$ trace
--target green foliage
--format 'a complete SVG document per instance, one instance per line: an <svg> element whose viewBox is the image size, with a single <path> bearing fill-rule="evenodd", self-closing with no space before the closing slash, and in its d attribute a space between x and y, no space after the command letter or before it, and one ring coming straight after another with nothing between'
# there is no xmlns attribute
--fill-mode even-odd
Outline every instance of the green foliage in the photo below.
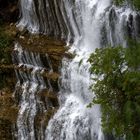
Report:
<svg viewBox="0 0 140 140"><path fill-rule="evenodd" d="M114 3L118 6L124 3L125 2L127 2L133 6L136 10L140 10L140 0L114 0Z"/></svg>
<svg viewBox="0 0 140 140"><path fill-rule="evenodd" d="M140 0L132 0L132 4L139 10L140 10Z"/></svg>
<svg viewBox="0 0 140 140"><path fill-rule="evenodd" d="M122 4L125 0L116 0L114 1L117 6Z"/></svg>
<svg viewBox="0 0 140 140"><path fill-rule="evenodd" d="M111 132L115 133L116 136L122 136L126 135L126 139L129 140L139 140L140 136L140 43L135 43L137 42L130 41L130 46L132 47L124 48L120 46L116 47L108 47L104 48L96 49L95 53L91 54L91 55L88 61L90 62L91 66L90 70L93 75L93 83L94 83L91 87L92 91L94 92L96 96L93 100L93 101L89 106L93 104L99 104L101 105L102 113L102 125L105 132Z"/></svg>
<svg viewBox="0 0 140 140"><path fill-rule="evenodd" d="M137 70L140 66L140 44L137 42L132 40L128 40L129 49L128 47L126 50L126 57L128 64L128 66L132 69L133 69Z"/></svg>

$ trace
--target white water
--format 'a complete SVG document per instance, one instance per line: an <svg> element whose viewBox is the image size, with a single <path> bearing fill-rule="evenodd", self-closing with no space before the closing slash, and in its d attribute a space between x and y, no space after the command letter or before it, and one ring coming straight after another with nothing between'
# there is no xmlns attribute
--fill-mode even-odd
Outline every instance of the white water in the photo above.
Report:
<svg viewBox="0 0 140 140"><path fill-rule="evenodd" d="M80 13L81 11L81 20L82 24L80 28L81 28L81 37L76 36L75 41L70 51L75 52L76 56L70 63L67 59L63 59L62 72L61 70L62 75L61 79L62 85L60 92L60 108L51 121L50 121L46 131L46 140L99 140L103 140L104 138L103 134L101 130L101 125L100 109L98 105L97 105L90 109L86 107L91 101L93 97L92 93L89 89L90 82L89 65L87 62L89 55L95 48L100 47L100 31L102 27L102 22L101 22L103 15L105 11L110 5L110 0L104 1L105 0L99 1L91 1L87 0L83 1L77 0L75 4L81 6ZM80 59L82 62L81 66L79 66ZM71 22L73 20L71 16L69 16Z"/></svg>
<svg viewBox="0 0 140 140"><path fill-rule="evenodd" d="M93 52L96 48L103 47L109 44L113 45L112 46L121 44L126 46L126 39L125 37L128 32L128 26L130 29L135 28L135 18L130 24L129 18L131 14L134 18L136 14L131 9L124 6L123 8L117 8L112 5L112 0L60 0L59 2L55 0L50 1L46 0L45 5L43 0L38 1L38 9L35 5L36 2L33 0L21 0L21 7L22 17L17 27L26 27L30 31L34 33L37 32L42 32L46 34L50 34L50 32L55 36L60 36L66 39L68 44L70 43L69 41L73 40L73 43L69 51L77 55L75 57L72 61L64 58L62 62L60 85L59 99L60 107L57 112L54 116L50 121L46 129L45 137L39 139L44 140L104 140L104 136L101 129L101 117L100 108L97 104L91 108L87 108L87 106L91 101L94 95L89 89L90 82L89 64L86 62L91 52ZM36 100L34 95L34 91L38 89L36 84L31 85L29 89L31 91L31 95L28 100L31 102L31 107L26 100L24 100L25 96L26 98L27 83L23 84L23 100L21 102L21 108L20 113L18 119L18 139L24 140L25 139L29 140L34 139L33 119L36 113L36 108L34 107L36 104ZM28 114L31 121L29 125L31 130L29 134L25 134L27 127L20 121L27 118L23 114L25 109L30 110L26 112L32 111L33 112ZM54 9L51 8L53 2ZM78 64L82 61L81 65ZM37 61L37 65L39 64Z"/></svg>
<svg viewBox="0 0 140 140"><path fill-rule="evenodd" d="M19 112L17 120L17 131L16 138L19 140L28 140L43 139L44 137L44 131L41 125L40 127L40 131L35 130L35 118L38 113L43 113L47 112L47 109L44 103L40 98L40 94L42 90L46 89L48 90L52 90L52 88L48 79L48 87L47 87L43 78L39 73L43 73L45 69L41 61L40 54L31 52L29 52L23 49L19 43L16 43L15 46L13 53L13 61L19 68L19 70L16 70L16 74L18 79L18 81L16 85L14 96L15 96L19 103ZM50 71L52 71L51 66L49 63L50 69ZM22 71L25 69L27 71ZM48 59L46 55L47 61Z"/></svg>

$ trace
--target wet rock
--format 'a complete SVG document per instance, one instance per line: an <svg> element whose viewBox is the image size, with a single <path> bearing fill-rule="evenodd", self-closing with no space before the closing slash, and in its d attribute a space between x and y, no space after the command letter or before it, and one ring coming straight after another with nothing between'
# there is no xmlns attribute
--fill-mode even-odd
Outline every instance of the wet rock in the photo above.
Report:
<svg viewBox="0 0 140 140"><path fill-rule="evenodd" d="M0 140L11 140L12 136L12 131L10 130L12 130L11 126L11 122L9 120L3 119L0 118Z"/></svg>
<svg viewBox="0 0 140 140"><path fill-rule="evenodd" d="M0 111L1 109L0 114L0 118L3 119L9 120L11 123L15 123L17 118L18 109L19 108L15 106L15 102L12 96L12 93L6 93L11 91L7 91L9 90L7 87L7 90L1 90L0 93L1 93L0 96Z"/></svg>
<svg viewBox="0 0 140 140"><path fill-rule="evenodd" d="M0 140L11 140L12 136L12 132L13 128L12 127L15 123L17 119L18 109L18 108L15 104L14 98L12 97L12 93L13 94L16 82L16 80L14 68L12 64L11 55L10 51L7 49L5 49L5 55L8 55L5 58L1 59L0 64ZM7 64L7 58L11 60L10 61L9 60Z"/></svg>
<svg viewBox="0 0 140 140"><path fill-rule="evenodd" d="M62 41L54 39L44 35L34 35L26 34L24 35L19 35L18 39L17 37L16 40L16 41L20 43L24 50L25 50L30 52L39 53L41 54L41 58L44 62L44 66L46 66L46 61L45 54L47 54L50 59L54 71L57 72L59 71L59 66L61 65L61 61L63 57L67 57L71 58L73 57L70 53L66 53L69 48L64 46L67 45Z"/></svg>
<svg viewBox="0 0 140 140"><path fill-rule="evenodd" d="M136 27L137 35L140 39L140 14L137 14L136 17L135 21L136 19Z"/></svg>
<svg viewBox="0 0 140 140"><path fill-rule="evenodd" d="M58 90L59 92L58 84L58 80L60 76L60 73L59 68L60 68L63 57L67 57L71 58L73 57L70 53L66 53L69 48L64 46L66 46L67 45L63 41L55 39L54 38L43 35L38 34L34 35L30 34L26 29L16 29L16 28L13 17L9 22L4 28L5 28L5 33L12 37L13 41L18 42L20 43L24 50L35 55L38 54L40 55L43 66L43 69L35 71L34 71L34 66L32 67L27 67L22 64L20 66L19 63L16 59L14 64L12 64L12 58L10 57L11 60L9 64L4 63L5 60L1 60L0 71L0 80L5 82L0 85L0 120L4 120L2 126L0 122L0 130L3 134L3 135L0 139L0 140L4 140L2 138L6 139L7 140L11 140L12 136L12 126L16 124L19 108L16 106L18 105L21 98L22 90L20 86L16 87L15 96L13 100L12 93L14 92L14 88L16 84L16 78L14 70L21 71L26 73L31 74L34 72L34 74L39 74L45 78L46 84L49 80L52 87L52 90L48 89L45 90L40 92L37 96L39 96L41 103L42 101L45 105L46 111L44 112L40 110L38 110L38 112L35 118L35 127L37 132L36 134L40 132L41 124L43 127L44 131L49 121L53 116L57 110L59 106L58 99ZM18 51L14 50L13 52L14 47L12 43L7 49L8 55L12 54L17 55ZM11 11L12 13L16 12L15 7L11 6ZM2 89L6 87L8 88L8 92L6 92ZM2 20L9 20L9 16ZM4 11L4 15L8 13L8 11ZM6 137L6 132L10 136ZM2 10L1 12L0 10L0 16L1 14ZM22 79L21 82L22 84Z"/></svg>
<svg viewBox="0 0 140 140"><path fill-rule="evenodd" d="M18 108L19 107L15 106L14 98L13 100L12 93L7 93L10 92L8 88L6 89L2 89L0 92L0 140L11 140L13 136L12 135L13 128L12 127L16 122L18 114Z"/></svg>
<svg viewBox="0 0 140 140"><path fill-rule="evenodd" d="M40 129L41 126L43 132L44 131L45 133L46 127L47 126L49 121L53 116L56 112L57 110L57 108L48 108L48 110L46 112L42 113L40 113L38 112L35 118L35 125L36 137L42 136L39 134L41 134Z"/></svg>

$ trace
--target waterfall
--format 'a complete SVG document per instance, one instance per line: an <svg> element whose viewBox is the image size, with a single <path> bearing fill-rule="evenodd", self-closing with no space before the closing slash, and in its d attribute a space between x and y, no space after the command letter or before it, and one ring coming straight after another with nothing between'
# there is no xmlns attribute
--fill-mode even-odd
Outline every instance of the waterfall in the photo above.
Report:
<svg viewBox="0 0 140 140"><path fill-rule="evenodd" d="M95 106L89 110L87 107L93 97L91 92L89 89L90 82L89 65L87 62L89 55L95 48L100 46L100 30L102 26L102 22L100 20L102 19L104 12L110 5L110 1L109 0L105 2L101 1L77 1L75 5L81 6L80 13L81 11L81 21L82 23L80 28L82 29L81 33L81 37L77 37L70 51L75 52L76 56L70 63L67 59L63 59L61 83L62 87L59 93L60 95L60 108L51 121L50 121L46 131L46 140L80 140L84 139L89 140L103 140L104 138L101 130L100 121L100 111L99 106ZM81 66L78 62L82 61Z"/></svg>
<svg viewBox="0 0 140 140"><path fill-rule="evenodd" d="M60 107L43 131L40 127L40 132L35 132L34 124L34 120L38 110L46 111L44 104L39 102L40 101L36 95L42 90L46 88L52 89L50 87L46 87L45 83L41 75L36 72L45 70L40 59L40 55L24 51L19 44L15 44L16 57L14 57L14 63L18 63L19 67L24 66L32 68L33 70L32 74L17 71L18 82L16 86L16 90L20 85L22 94L20 97L19 102L20 109L17 122L17 139L22 140L32 140L36 139L43 140L104 140L105 138L102 131L101 124L101 117L100 106L96 105L91 108L87 108L87 106L95 95L89 90L90 82L90 76L89 69L90 65L86 62L89 56L96 48L103 47L107 45L113 45L111 46L120 45L127 46L126 35L128 35L135 38L139 36L137 18L137 13L126 5L118 8L114 6L112 0L20 0L21 16L20 20L16 26L21 29L25 28L33 33L41 33L63 39L71 46L70 52L76 55L73 61L63 57L62 64L60 81L59 102Z"/></svg>
<svg viewBox="0 0 140 140"><path fill-rule="evenodd" d="M46 107L45 103L42 101L40 96L39 96L43 91L44 90L52 90L52 88L49 79L48 81L48 86L41 75L41 73L45 72L46 68L43 65L41 61L41 57L39 53L28 52L28 51L23 49L21 45L17 42L13 51L13 62L18 68L16 71L16 75L18 79L16 86L14 95L18 101L19 107L20 107L18 116L17 121L17 139L24 140L28 140L43 139L45 131L44 129L43 131L43 126L36 126L39 127L39 131L37 131L37 127L35 130L35 118L37 114L42 114L46 112L48 108L49 105ZM52 67L46 54L46 60L48 60L48 64L50 71L52 71Z"/></svg>

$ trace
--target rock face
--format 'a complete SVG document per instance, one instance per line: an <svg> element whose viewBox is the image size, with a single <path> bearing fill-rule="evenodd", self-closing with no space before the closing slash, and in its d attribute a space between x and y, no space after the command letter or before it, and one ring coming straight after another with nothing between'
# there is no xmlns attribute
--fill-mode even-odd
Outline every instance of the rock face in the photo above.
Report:
<svg viewBox="0 0 140 140"><path fill-rule="evenodd" d="M0 24L0 64L0 139L3 140L11 140L12 134L12 126L13 128L16 121L18 112L18 107L15 103L15 101L13 97L12 96L13 91L14 93L14 89L16 81L15 74L14 70L12 66L12 60L10 48L12 47L13 43L12 44L12 39L13 37L6 33L5 28L6 30L7 22L8 24L9 20L14 21L6 17L10 16L11 15L5 16L9 13L3 9L6 9L8 3L5 2L7 1L0 1L0 18L2 21L3 25ZM2 19L1 17L2 15Z"/></svg>
<svg viewBox="0 0 140 140"><path fill-rule="evenodd" d="M6 88L0 91L0 139L3 140L11 140L12 136L13 138L12 134L12 130L14 126L14 125L16 122L18 112L18 108L15 103L14 99L12 97L11 90L10 92L8 86L6 86ZM9 79L11 79L8 76L6 77Z"/></svg>
<svg viewBox="0 0 140 140"><path fill-rule="evenodd" d="M17 7L18 3L18 0L0 0L0 20L8 22L13 22L17 21L19 13L18 6Z"/></svg>
<svg viewBox="0 0 140 140"><path fill-rule="evenodd" d="M65 43L62 41L42 35L32 35L28 33L19 32L15 40L15 46L12 51L12 57L14 65L13 66L16 72L16 76L18 79L15 89L14 95L16 100L19 107L19 114L17 120L17 139L22 137L23 139L26 138L22 135L25 131L27 138L31 136L27 134L33 133L32 138L42 139L45 135L45 129L47 124L49 120L57 110L59 106L57 94L59 90L58 85L59 73L59 69L61 65L62 58L69 55L65 53L67 49L65 47ZM25 118L26 115L26 120Z"/></svg>
<svg viewBox="0 0 140 140"><path fill-rule="evenodd" d="M27 33L25 34L18 32L18 35L11 38L14 38L15 42L19 42L22 46L24 51L29 52L34 54L34 55L38 53L41 57L41 60L43 64L46 68L41 74L44 78L44 79L47 84L48 80L48 78L53 89L53 93L51 93L47 89L40 92L38 96L40 96L41 101L48 106L47 103L51 104L51 106L46 108L49 110L45 113L38 112L34 119L35 119L35 131L39 131L41 125L45 130L45 128L49 120L53 115L56 111L59 105L58 103L57 94L55 94L59 91L58 86L59 72L59 68L61 65L61 61L64 56L68 56L69 55L65 53L67 49L64 47L65 43L59 40L57 40L41 35L32 35ZM12 132L17 120L18 113L19 109L18 105L20 98L20 93L21 88L19 86L19 90L15 90L16 94L14 99L12 95L14 92L16 83L16 79L15 70L20 72L21 71L26 73L32 73L33 69L25 66L20 66L16 60L13 60L14 64L12 64L12 55L16 55L16 51L14 51L14 44L12 43L6 50L5 52L9 57L10 60L9 63L3 63L1 60L0 69L0 78L1 82L0 91L0 123L0 139L2 140L7 139L5 140L10 140L12 136ZM14 25L5 28L10 30L6 30L5 32L11 35L13 35L12 33L15 29ZM50 73L50 69L47 69L49 64L48 63L46 59L50 60L53 71L51 72ZM46 102L46 98L47 100L49 102ZM40 73L39 70L38 73ZM47 54L47 59L46 57ZM43 127L42 125L43 122Z"/></svg>
<svg viewBox="0 0 140 140"><path fill-rule="evenodd" d="M9 24L16 21L18 16L17 0L0 0L0 18L3 23L2 27L6 37L7 36L11 38L10 44L5 48L7 49L0 48L0 53L6 54L6 58L8 58L8 63L5 59L0 59L0 111L0 140L11 140L12 136L14 139L13 133L16 129L16 126L19 109L19 101L21 97L20 93L21 87L18 88L20 89L15 91L16 80L17 82L15 71L31 73L33 72L33 69L19 65L18 62L16 64L16 58L15 60L10 56L16 55L16 51L14 51L14 44L12 41L20 43L24 51L34 54L38 54L41 56L41 60L43 64L46 68L41 74L44 78L45 82L48 83L48 78L53 89L53 93L47 90L42 90L38 95L40 99L47 107L47 112L43 113L39 111L35 117L35 130L39 135L40 131L40 126L45 129L47 124L49 120L57 110L59 106L57 97L57 93L59 90L58 86L59 72L59 68L61 65L61 61L64 56L69 57L72 56L64 52L68 51L66 50L64 41L57 40L53 38L42 35L31 35L25 30L21 32L17 30L13 23ZM51 73L49 68L48 70L48 65L46 58L46 54L48 59L49 59L51 63L53 71ZM13 92L16 92L15 97L13 97ZM14 63L13 65L12 60ZM48 102L50 105L49 107ZM47 98L47 103L46 101Z"/></svg>
<svg viewBox="0 0 140 140"><path fill-rule="evenodd" d="M16 82L15 76L14 69L9 69L2 67L0 67L0 84L1 82L0 89L0 139L3 140L11 140L12 131L12 127L13 127L16 121L18 112L18 107L15 103L15 101L13 97L12 98L12 94L14 90L14 86Z"/></svg>

